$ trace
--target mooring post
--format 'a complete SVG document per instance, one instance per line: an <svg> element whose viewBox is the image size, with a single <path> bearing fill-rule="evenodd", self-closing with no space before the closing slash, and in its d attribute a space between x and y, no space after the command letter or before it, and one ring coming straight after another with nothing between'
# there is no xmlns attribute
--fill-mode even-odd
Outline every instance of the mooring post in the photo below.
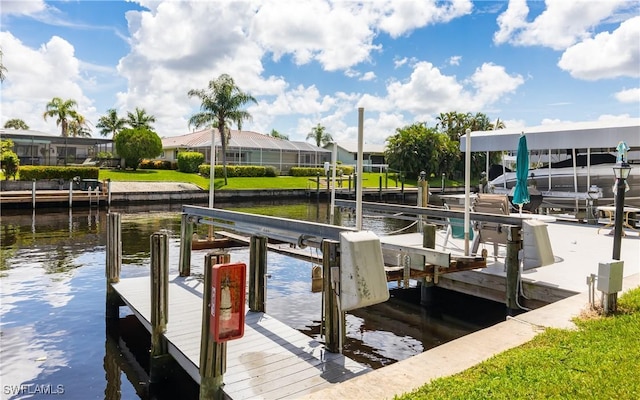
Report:
<svg viewBox="0 0 640 400"><path fill-rule="evenodd" d="M105 315L107 332L117 332L117 327L119 319L119 307L122 303L121 298L112 286L113 283L119 282L120 276L122 257L121 224L121 216L117 213L108 213L107 218L106 265L106 306Z"/></svg>
<svg viewBox="0 0 640 400"><path fill-rule="evenodd" d="M251 236L250 241L249 281L249 310L256 312L266 312L265 300L266 298L267 250L267 244L268 238L263 236Z"/></svg>
<svg viewBox="0 0 640 400"><path fill-rule="evenodd" d="M190 275L191 258L193 235L193 224L190 220L189 216L184 212L181 217L181 230L180 243L179 266L179 274L182 278Z"/></svg>
<svg viewBox="0 0 640 400"><path fill-rule="evenodd" d="M339 255L339 242L331 240L323 240L322 244L323 264L323 281L324 325L325 345L327 350L334 353L342 353L342 344L346 336L345 329L345 314L339 309L338 305L340 256Z"/></svg>
<svg viewBox="0 0 640 400"><path fill-rule="evenodd" d="M166 327L168 320L168 271L169 257L168 234L165 232L156 232L150 237L151 258L150 262L151 266L151 314L150 318L151 330L150 372L149 376L151 384L159 383L166 379L168 373L167 366L170 360L166 340L162 337L166 331Z"/></svg>
<svg viewBox="0 0 640 400"><path fill-rule="evenodd" d="M512 316L517 314L520 309L518 305L518 290L519 268L519 253L521 249L521 236L520 227L516 226L506 226L502 228L507 230L506 256L505 260L506 278L506 303L508 315Z"/></svg>
<svg viewBox="0 0 640 400"><path fill-rule="evenodd" d="M111 202L111 179L107 179L107 191L108 199L107 204L110 208Z"/></svg>
<svg viewBox="0 0 640 400"><path fill-rule="evenodd" d="M427 278L422 278L421 293L420 304L423 306L431 306L433 303L434 290L437 271L434 266L434 275L432 280L428 280ZM423 247L433 249L435 248L436 238L436 225L432 224L425 224L423 228Z"/></svg>
<svg viewBox="0 0 640 400"><path fill-rule="evenodd" d="M220 261L219 256L219 252L212 252L205 255L205 261L202 314L202 324L199 367L200 377L200 390L199 399L206 400L210 399L219 400L223 399L223 376L226 370L226 353L227 349L226 342L219 343L213 340L211 333L210 319L211 311L212 283L212 267Z"/></svg>
<svg viewBox="0 0 640 400"><path fill-rule="evenodd" d="M382 176L379 176L379 198L381 202L383 198L383 191L382 180Z"/></svg>
<svg viewBox="0 0 640 400"><path fill-rule="evenodd" d="M73 198L73 180L70 180L69 193L68 200L69 198L69 208L72 208Z"/></svg>
<svg viewBox="0 0 640 400"><path fill-rule="evenodd" d="M36 179L33 179L32 182L32 208L35 209L36 207Z"/></svg>

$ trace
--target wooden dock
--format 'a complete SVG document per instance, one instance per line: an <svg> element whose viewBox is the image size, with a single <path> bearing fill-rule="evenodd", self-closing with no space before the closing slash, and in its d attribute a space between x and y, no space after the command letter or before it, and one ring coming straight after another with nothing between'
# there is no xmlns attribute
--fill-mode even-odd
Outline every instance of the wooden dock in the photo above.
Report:
<svg viewBox="0 0 640 400"><path fill-rule="evenodd" d="M224 393L232 399L246 399L250 398L273 399L296 398L308 394L367 372L369 368L353 361L341 354L326 352L323 344L273 318L263 312L246 312L244 337L228 342L226 372L224 376ZM196 382L200 383L199 369L202 317L202 303L203 283L195 278L170 276L168 293L169 305L167 329L164 335L167 341L169 353L176 361ZM151 332L151 301L149 277L123 279L111 285L144 326Z"/></svg>

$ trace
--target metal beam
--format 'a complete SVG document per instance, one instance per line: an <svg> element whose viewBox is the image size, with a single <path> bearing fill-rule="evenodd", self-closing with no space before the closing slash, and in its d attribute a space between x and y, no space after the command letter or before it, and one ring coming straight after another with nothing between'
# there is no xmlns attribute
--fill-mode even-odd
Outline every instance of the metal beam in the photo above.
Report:
<svg viewBox="0 0 640 400"><path fill-rule="evenodd" d="M352 228L318 223L252 214L219 209L187 205L183 205L183 212L191 217L194 222L219 227L238 232L254 235L259 235L303 247L307 246L320 248L323 239L340 240L340 232L356 230Z"/></svg>

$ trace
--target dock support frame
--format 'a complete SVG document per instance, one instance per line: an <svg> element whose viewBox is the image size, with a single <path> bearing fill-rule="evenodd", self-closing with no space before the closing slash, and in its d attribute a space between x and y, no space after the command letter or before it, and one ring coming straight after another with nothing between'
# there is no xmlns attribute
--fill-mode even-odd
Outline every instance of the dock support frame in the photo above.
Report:
<svg viewBox="0 0 640 400"><path fill-rule="evenodd" d="M190 276L192 243L193 241L193 224L190 220L189 214L183 213L181 217L181 230L180 243L179 266L179 276L184 277Z"/></svg>
<svg viewBox="0 0 640 400"><path fill-rule="evenodd" d="M250 238L249 284L249 310L255 312L266 312L266 290L267 268L267 247L268 237L255 235Z"/></svg>
<svg viewBox="0 0 640 400"><path fill-rule="evenodd" d="M213 340L211 335L210 318L212 287L212 267L221 261L220 257L225 255L215 251L205 255L205 261L202 314L202 324L199 367L200 375L200 386L199 399L204 400L220 400L224 398L223 387L224 387L223 376L226 371L226 360L227 346L226 342L219 343ZM228 254L225 260L228 261Z"/></svg>
<svg viewBox="0 0 640 400"><path fill-rule="evenodd" d="M105 309L106 329L107 333L116 334L119 321L119 307L124 304L119 295L112 286L113 283L119 282L121 269L122 257L121 224L121 215L118 213L108 213L107 219L106 264L106 305Z"/></svg>
<svg viewBox="0 0 640 400"><path fill-rule="evenodd" d="M420 304L427 307L432 306L434 301L434 290L437 278L437 270L434 268L434 276L432 280L428 280L428 278L423 278L421 282ZM424 224L423 229L423 248L435 249L436 239L436 225L432 224Z"/></svg>
<svg viewBox="0 0 640 400"><path fill-rule="evenodd" d="M512 316L518 314L520 311L520 307L518 303L518 280L520 279L519 274L519 257L522 246L521 235L521 228L516 226L507 225L502 228L507 230L507 236L505 265L506 275L506 305L508 315Z"/></svg>
<svg viewBox="0 0 640 400"><path fill-rule="evenodd" d="M339 289L340 258L339 251L339 241L327 240L322 240L323 267L323 283L324 325L325 345L327 350L334 353L342 353L342 345L346 336L345 329L345 313L340 310L338 297Z"/></svg>
<svg viewBox="0 0 640 400"><path fill-rule="evenodd" d="M164 335L168 321L168 286L169 282L168 277L169 255L168 234L165 232L157 232L152 234L150 239L151 255L151 314L150 318L151 328L151 336L150 369L149 377L151 385L158 384L167 379L170 372L169 367L172 361L171 357L168 353L168 348Z"/></svg>

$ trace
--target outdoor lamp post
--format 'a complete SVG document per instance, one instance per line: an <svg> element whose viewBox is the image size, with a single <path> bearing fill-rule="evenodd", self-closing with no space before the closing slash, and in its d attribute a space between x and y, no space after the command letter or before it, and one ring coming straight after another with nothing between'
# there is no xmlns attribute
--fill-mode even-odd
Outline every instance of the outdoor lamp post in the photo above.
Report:
<svg viewBox="0 0 640 400"><path fill-rule="evenodd" d="M623 218L624 210L624 201L626 184L625 183L630 173L631 169L630 165L623 160L616 164L613 168L616 181L615 206L614 236L613 253L613 259L620 260Z"/></svg>

